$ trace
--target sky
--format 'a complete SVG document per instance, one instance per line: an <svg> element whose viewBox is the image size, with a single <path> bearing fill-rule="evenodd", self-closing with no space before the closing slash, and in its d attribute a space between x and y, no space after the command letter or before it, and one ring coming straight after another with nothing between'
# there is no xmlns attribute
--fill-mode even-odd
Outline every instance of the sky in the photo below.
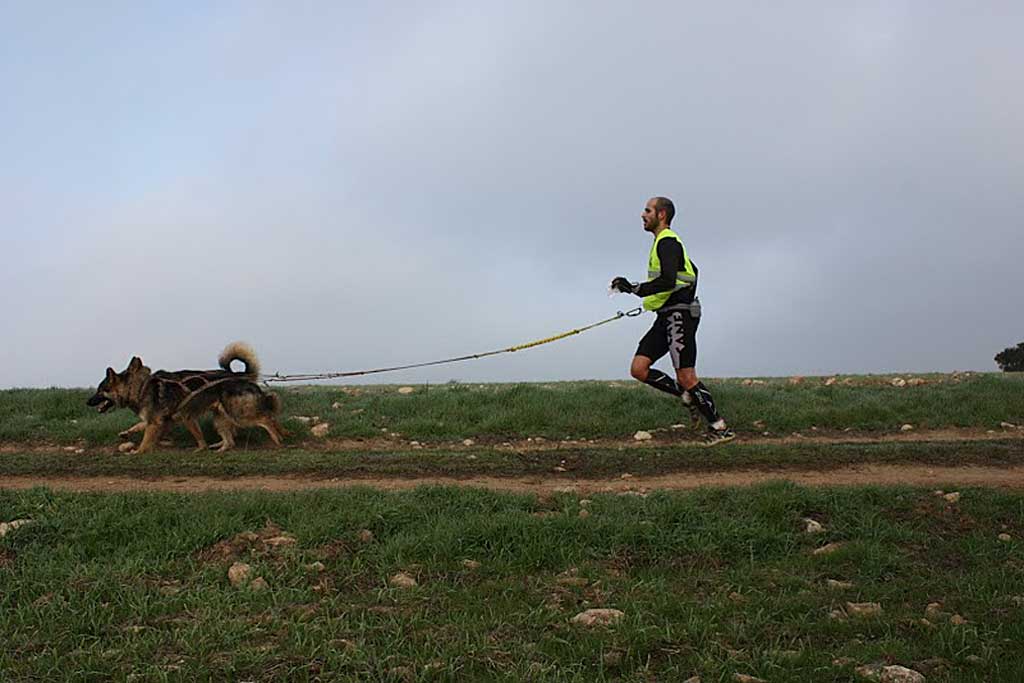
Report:
<svg viewBox="0 0 1024 683"><path fill-rule="evenodd" d="M95 386L108 365L121 370L135 354L153 369L209 368L228 341L245 340L257 350L266 372L350 371L495 350L589 324L639 304L635 296L607 294L612 276L644 279L650 241L639 216L649 196L668 195L678 207L674 226L701 272L697 372L706 377L994 370L993 355L1024 340L1024 60L1024 2L911 2L567 2L558 0L393 2L36 3L0 0L0 293L0 387ZM387 383L627 379L630 357L654 318L648 313L531 350L453 365L369 377Z"/></svg>

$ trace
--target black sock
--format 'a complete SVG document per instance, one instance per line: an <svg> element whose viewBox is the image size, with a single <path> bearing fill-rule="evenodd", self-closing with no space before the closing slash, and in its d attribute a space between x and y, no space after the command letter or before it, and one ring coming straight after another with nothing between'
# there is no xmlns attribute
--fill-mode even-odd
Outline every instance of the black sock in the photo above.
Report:
<svg viewBox="0 0 1024 683"><path fill-rule="evenodd" d="M675 381L666 374L656 369L649 369L647 378L645 383L659 390L673 395L678 397L682 395L682 391Z"/></svg>
<svg viewBox="0 0 1024 683"><path fill-rule="evenodd" d="M707 421L709 425L713 425L721 419L716 410L714 400L711 394L701 381L696 386L688 390L692 396L696 404L698 409Z"/></svg>

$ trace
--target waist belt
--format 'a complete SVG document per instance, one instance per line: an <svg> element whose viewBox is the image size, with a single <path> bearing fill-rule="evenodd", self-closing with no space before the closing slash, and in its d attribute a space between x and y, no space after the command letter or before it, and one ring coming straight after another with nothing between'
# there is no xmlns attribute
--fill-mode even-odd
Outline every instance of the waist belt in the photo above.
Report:
<svg viewBox="0 0 1024 683"><path fill-rule="evenodd" d="M692 317L697 318L701 317L701 304L698 297L694 297L694 300L690 304L682 303L675 303L658 309L657 314L673 312L689 312Z"/></svg>

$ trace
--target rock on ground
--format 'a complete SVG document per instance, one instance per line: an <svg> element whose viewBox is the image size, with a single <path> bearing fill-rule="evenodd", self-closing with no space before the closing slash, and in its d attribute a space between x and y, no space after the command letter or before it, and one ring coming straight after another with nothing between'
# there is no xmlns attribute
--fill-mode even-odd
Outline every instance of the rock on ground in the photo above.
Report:
<svg viewBox="0 0 1024 683"><path fill-rule="evenodd" d="M389 581L391 586L399 588L411 588L417 586L416 580L408 574L403 572L399 572L392 576Z"/></svg>
<svg viewBox="0 0 1024 683"><path fill-rule="evenodd" d="M902 666L895 665L883 667L880 679L880 683L925 683L926 679L924 675L914 670Z"/></svg>
<svg viewBox="0 0 1024 683"><path fill-rule="evenodd" d="M227 575L231 585L237 587L246 583L248 580L251 573L251 568L248 564L240 562L235 562L228 570Z"/></svg>
<svg viewBox="0 0 1024 683"><path fill-rule="evenodd" d="M589 627L592 626L599 626L612 625L618 622L624 617L624 613L618 609L600 608L586 610L573 617L571 621L575 624Z"/></svg>

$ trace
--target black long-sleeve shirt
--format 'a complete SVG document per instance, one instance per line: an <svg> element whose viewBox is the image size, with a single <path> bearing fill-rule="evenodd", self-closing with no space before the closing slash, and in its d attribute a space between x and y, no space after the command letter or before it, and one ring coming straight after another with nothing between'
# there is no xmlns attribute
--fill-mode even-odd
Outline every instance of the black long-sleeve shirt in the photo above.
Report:
<svg viewBox="0 0 1024 683"><path fill-rule="evenodd" d="M674 289L676 285L676 277L678 272L684 269L684 256L682 244L677 239L665 238L658 243L657 252L661 268L660 274L655 278L640 285L637 291L638 296L644 297ZM695 281L691 286L679 290L673 293L661 308L665 309L674 304L691 304L696 294L697 283L696 278L698 271L696 265L690 260L694 271Z"/></svg>

